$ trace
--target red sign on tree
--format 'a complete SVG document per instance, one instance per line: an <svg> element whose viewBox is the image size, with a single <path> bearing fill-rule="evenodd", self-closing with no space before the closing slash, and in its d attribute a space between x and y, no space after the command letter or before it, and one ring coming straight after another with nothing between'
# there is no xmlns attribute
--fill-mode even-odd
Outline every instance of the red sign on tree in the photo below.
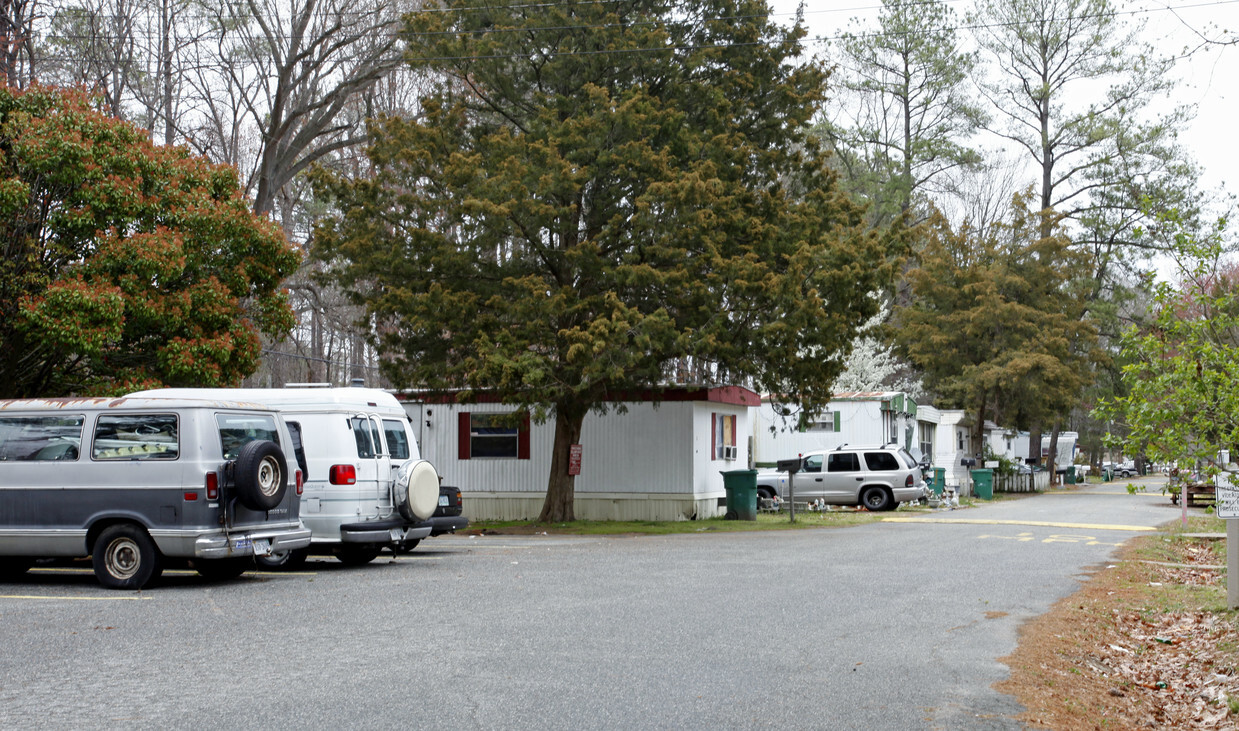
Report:
<svg viewBox="0 0 1239 731"><path fill-rule="evenodd" d="M574 476L579 475L581 471L582 445L573 443L570 447L568 471L569 475Z"/></svg>

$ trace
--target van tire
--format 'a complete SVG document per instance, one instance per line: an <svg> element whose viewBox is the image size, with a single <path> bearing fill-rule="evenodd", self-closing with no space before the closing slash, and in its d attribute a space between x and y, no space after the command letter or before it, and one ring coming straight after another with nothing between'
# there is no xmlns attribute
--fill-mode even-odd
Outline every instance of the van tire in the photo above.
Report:
<svg viewBox="0 0 1239 731"><path fill-rule="evenodd" d="M381 548L368 545L354 545L344 544L335 553L336 557L340 562L350 566L358 566L367 564L374 560L379 555Z"/></svg>
<svg viewBox="0 0 1239 731"><path fill-rule="evenodd" d="M92 562L97 580L106 588L121 590L134 590L143 588L161 574L163 558L154 542L143 528L133 524L124 523L110 526L103 531L95 542L92 553Z"/></svg>
<svg viewBox="0 0 1239 731"><path fill-rule="evenodd" d="M393 483L393 490L396 506L402 517L411 522L419 522L429 519L438 507L440 491L440 479L433 465L426 460L411 460L401 466Z"/></svg>
<svg viewBox="0 0 1239 731"><path fill-rule="evenodd" d="M30 557L13 556L7 557L0 557L0 580L6 580L18 578L26 574L35 561Z"/></svg>
<svg viewBox="0 0 1239 731"><path fill-rule="evenodd" d="M292 550L274 551L268 556L255 556L255 564L262 569L276 571L291 571L301 569L308 559L308 549L294 549Z"/></svg>
<svg viewBox="0 0 1239 731"><path fill-rule="evenodd" d="M254 563L248 558L225 558L223 559L196 559L193 563L193 567L199 575L209 580L224 580L235 579L253 567Z"/></svg>
<svg viewBox="0 0 1239 731"><path fill-rule="evenodd" d="M235 464L234 478L239 500L246 507L255 511L268 511L278 506L283 499L287 490L287 462L283 452L276 443L266 440L257 440L246 443L241 449Z"/></svg>
<svg viewBox="0 0 1239 731"><path fill-rule="evenodd" d="M422 539L410 539L396 544L396 553L405 554L412 552L420 543Z"/></svg>

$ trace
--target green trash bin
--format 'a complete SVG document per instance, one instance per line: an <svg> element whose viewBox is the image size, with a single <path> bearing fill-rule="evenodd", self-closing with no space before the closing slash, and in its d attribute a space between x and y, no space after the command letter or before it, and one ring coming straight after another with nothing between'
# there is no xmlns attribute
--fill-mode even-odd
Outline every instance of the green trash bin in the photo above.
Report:
<svg viewBox="0 0 1239 731"><path fill-rule="evenodd" d="M933 468L934 473L931 488L934 493L940 497L944 494L945 488L945 468Z"/></svg>
<svg viewBox="0 0 1239 731"><path fill-rule="evenodd" d="M757 491L756 480L757 470L749 469L722 471L726 496L726 511L725 518L752 521L757 520Z"/></svg>
<svg viewBox="0 0 1239 731"><path fill-rule="evenodd" d="M993 499L993 469L974 469L970 472L973 483L973 493L975 497L988 500Z"/></svg>
<svg viewBox="0 0 1239 731"><path fill-rule="evenodd" d="M1072 485L1077 484L1076 469L1075 465L1071 465L1066 468L1065 481L1064 479L1065 484Z"/></svg>

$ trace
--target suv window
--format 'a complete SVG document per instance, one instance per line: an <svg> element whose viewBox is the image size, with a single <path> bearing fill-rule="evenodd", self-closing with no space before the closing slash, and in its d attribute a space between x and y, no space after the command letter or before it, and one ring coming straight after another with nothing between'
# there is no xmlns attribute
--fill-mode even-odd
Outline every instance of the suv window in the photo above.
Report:
<svg viewBox="0 0 1239 731"><path fill-rule="evenodd" d="M53 460L76 460L78 456L84 420L84 416L46 417L0 417L0 461Z"/></svg>
<svg viewBox="0 0 1239 731"><path fill-rule="evenodd" d="M383 427L389 451L393 460L407 460L411 454L408 437L404 422L397 420L384 419Z"/></svg>
<svg viewBox="0 0 1239 731"><path fill-rule="evenodd" d="M113 415L105 414L98 417L95 428L91 456L97 460L123 460L176 459L179 455L179 435L178 420L176 414L139 414Z"/></svg>
<svg viewBox="0 0 1239 731"><path fill-rule="evenodd" d="M803 472L822 472L822 462L823 460L821 455L811 455L813 456L806 457L803 462Z"/></svg>
<svg viewBox="0 0 1239 731"><path fill-rule="evenodd" d="M828 472L855 472L860 470L858 456L854 453L833 453L829 455L828 468Z"/></svg>
<svg viewBox="0 0 1239 731"><path fill-rule="evenodd" d="M899 462L893 454L889 452L864 452L865 460L869 470L874 471L896 471L901 469Z"/></svg>
<svg viewBox="0 0 1239 731"><path fill-rule="evenodd" d="M274 416L260 415L230 414L219 413L216 417L221 439L221 444L225 460L236 460L241 449L248 442L258 440L267 440L280 444L278 429Z"/></svg>

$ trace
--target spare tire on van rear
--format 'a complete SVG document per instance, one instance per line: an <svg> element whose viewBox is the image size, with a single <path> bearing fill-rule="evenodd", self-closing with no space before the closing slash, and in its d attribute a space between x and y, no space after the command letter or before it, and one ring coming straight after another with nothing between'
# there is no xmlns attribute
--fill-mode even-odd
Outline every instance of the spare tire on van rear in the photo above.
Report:
<svg viewBox="0 0 1239 731"><path fill-rule="evenodd" d="M393 482L394 499L398 510L405 519L416 522L426 520L432 516L438 505L440 479L433 465L425 460L411 459L401 465Z"/></svg>
<svg viewBox="0 0 1239 731"><path fill-rule="evenodd" d="M241 446L234 468L234 480L239 501L246 507L255 511L268 511L278 506L284 497L287 487L287 463L284 453L275 442L264 440L254 440Z"/></svg>

